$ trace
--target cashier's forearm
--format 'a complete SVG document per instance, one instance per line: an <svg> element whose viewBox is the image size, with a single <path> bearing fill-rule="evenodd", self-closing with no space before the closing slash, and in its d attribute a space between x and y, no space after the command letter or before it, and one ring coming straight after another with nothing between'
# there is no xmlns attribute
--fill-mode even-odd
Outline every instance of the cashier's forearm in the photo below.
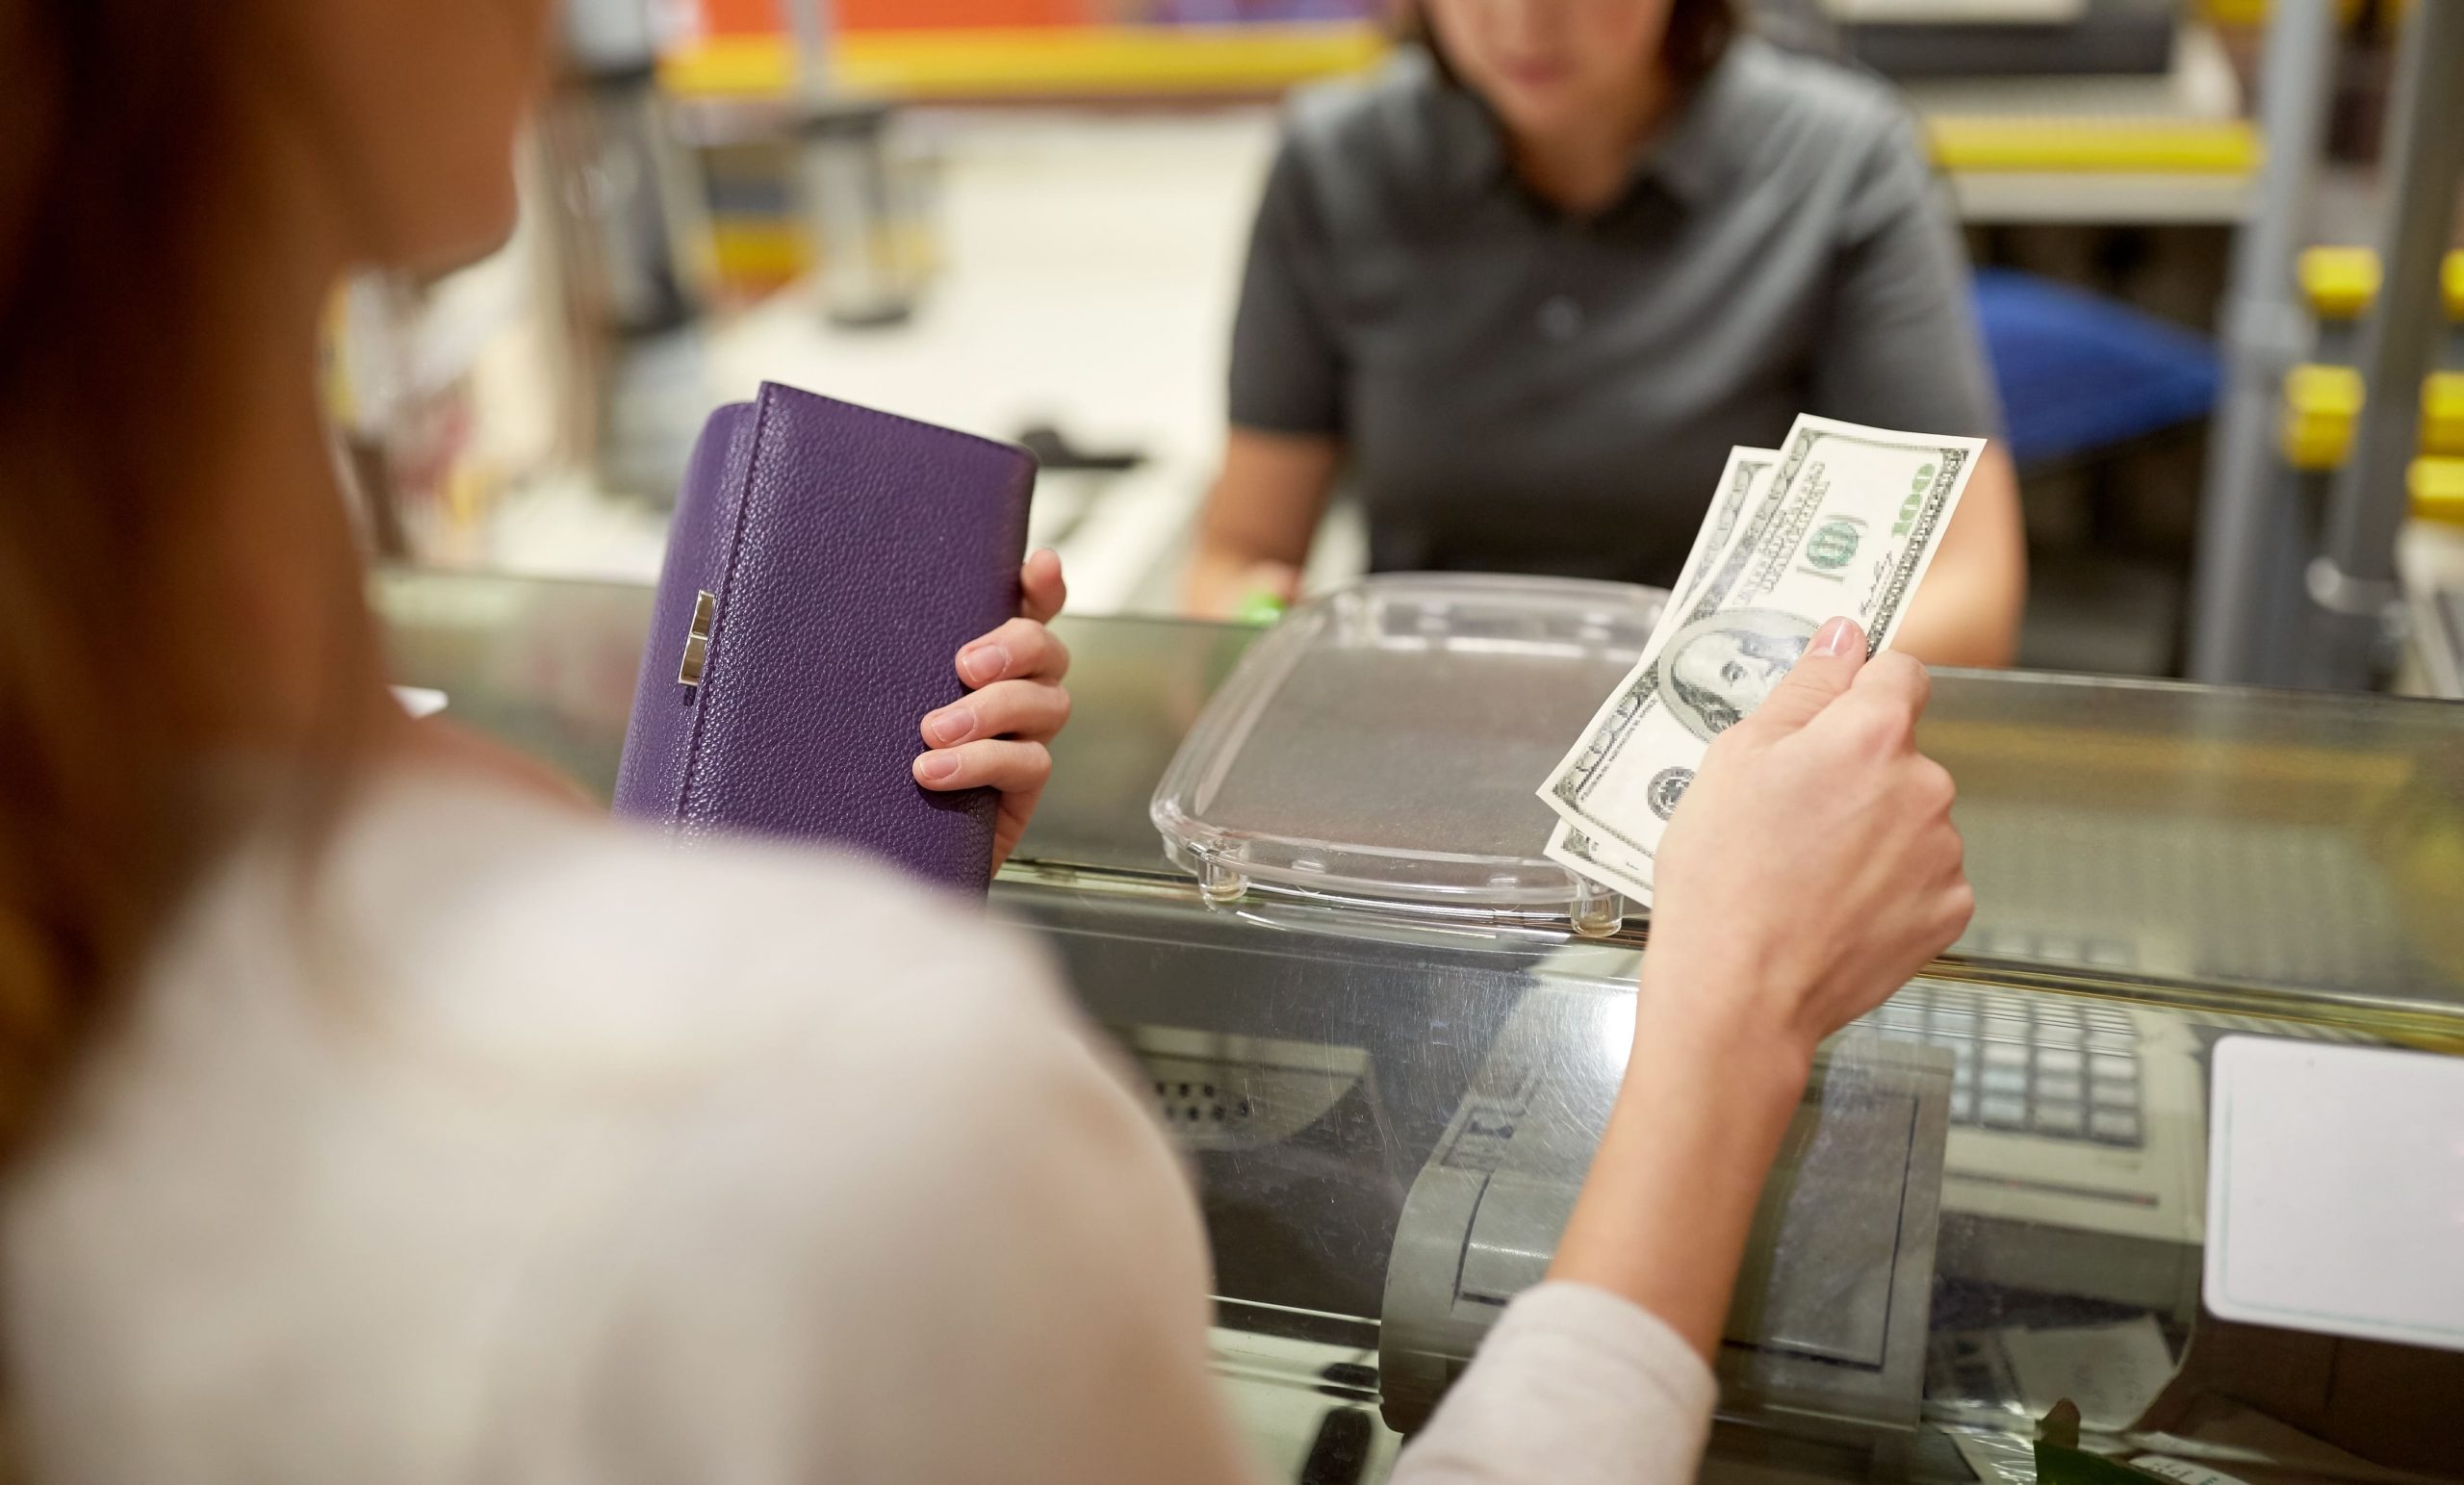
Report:
<svg viewBox="0 0 2464 1485"><path fill-rule="evenodd" d="M1227 434L1223 471L1200 514L1185 587L1191 612L1207 617L1225 617L1262 591L1281 600L1293 597L1316 529L1325 508L1343 454L1342 444L1331 436L1272 433L1235 425Z"/></svg>
<svg viewBox="0 0 2464 1485"><path fill-rule="evenodd" d="M1703 995L1683 965L1670 963L1662 975L1647 969L1640 994L1633 1055L1591 1168L1551 1269L1551 1278L1591 1285L1628 1298L1659 1318L1708 1362L1716 1353L1752 1217L1771 1164L1805 1088L1811 1054L1757 1025L1735 1005L1744 997Z"/></svg>
<svg viewBox="0 0 2464 1485"><path fill-rule="evenodd" d="M1998 441L1986 448L1934 562L1914 597L1894 645L1930 665L2002 667L2015 659L2027 588L2025 535L2016 471L2005 448Z"/></svg>
<svg viewBox="0 0 2464 1485"><path fill-rule="evenodd" d="M1191 615L1209 618L1229 617L1239 612L1243 604L1259 594L1261 570L1279 559L1265 555L1260 548L1202 537L1192 552L1184 583L1185 603Z"/></svg>
<svg viewBox="0 0 2464 1485"><path fill-rule="evenodd" d="M1938 566L1927 577L1893 645L1930 665L2001 669L2015 659L2024 592L2012 584L2024 582L2024 568L2014 571L2000 565L1944 571Z"/></svg>

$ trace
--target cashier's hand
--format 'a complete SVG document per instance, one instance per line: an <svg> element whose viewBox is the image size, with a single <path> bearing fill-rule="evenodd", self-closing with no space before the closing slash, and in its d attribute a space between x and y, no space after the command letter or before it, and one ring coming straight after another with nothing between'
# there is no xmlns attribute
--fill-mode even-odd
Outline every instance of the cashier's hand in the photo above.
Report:
<svg viewBox="0 0 2464 1485"><path fill-rule="evenodd" d="M1067 721L1071 702L1063 682L1070 662L1066 649L1044 626L1065 606L1065 587L1059 557L1048 550L1030 555L1021 572L1021 614L959 651L955 668L972 694L921 719L921 734L929 749L912 763L915 780L926 788L943 792L988 786L1000 792L993 865L1006 861L1023 832L1051 771L1047 745Z"/></svg>
<svg viewBox="0 0 2464 1485"><path fill-rule="evenodd" d="M1715 740L1666 832L1658 855L1650 960L1685 970L1669 994L1723 1014L1742 1014L1746 1025L1810 1058L1818 1040L1885 1000L1964 931L1974 909L1960 838L1949 818L1955 789L1948 772L1916 750L1913 733L1931 688L1923 665L1895 651L1866 658L1864 633L1844 617L1826 624L1796 667L1755 712Z"/></svg>

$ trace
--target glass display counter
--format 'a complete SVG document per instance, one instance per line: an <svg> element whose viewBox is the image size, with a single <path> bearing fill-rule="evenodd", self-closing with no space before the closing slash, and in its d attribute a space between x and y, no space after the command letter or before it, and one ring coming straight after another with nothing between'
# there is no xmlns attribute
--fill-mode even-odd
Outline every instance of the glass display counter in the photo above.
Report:
<svg viewBox="0 0 2464 1485"><path fill-rule="evenodd" d="M1765 1195L1727 1335L1711 1470L1777 1468L1830 1477L2034 1478L2036 1421L2065 1399L2079 1409L2090 1447L2243 1479L2464 1477L2464 1353L2219 1319L2202 1300L2216 1048L2235 1035L2464 1054L2464 705L2037 676L1941 673L1920 742L1953 771L1979 909L1972 930L1923 977L1829 1045ZM1147 805L1182 736L1254 633L1171 621L1064 620L1076 708L1037 822L994 888L995 907L1048 935L1087 1008L1139 1062L1158 1113L1197 1168L1220 1292L1218 1362L1260 1447L1288 1479L1375 1479L1508 1298L1542 1275L1623 1069L1647 922L1602 941L1528 926L1440 925L1260 895L1215 908L1165 858ZM650 597L646 589L392 574L377 580L400 680L445 690L452 716L556 762L603 793L611 782Z"/></svg>

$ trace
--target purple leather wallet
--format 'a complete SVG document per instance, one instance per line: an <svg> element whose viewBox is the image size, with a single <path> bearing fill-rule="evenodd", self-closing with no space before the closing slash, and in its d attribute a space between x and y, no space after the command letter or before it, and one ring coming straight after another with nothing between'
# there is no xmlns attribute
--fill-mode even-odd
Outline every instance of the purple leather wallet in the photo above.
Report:
<svg viewBox="0 0 2464 1485"><path fill-rule="evenodd" d="M755 401L719 408L700 436L678 504L620 767L615 810L687 836L740 832L832 843L865 850L931 882L981 892L988 878L997 798L988 789L942 795L920 788L911 772L924 714L964 694L953 661L960 647L1015 615L1035 460L1020 448L767 383Z"/></svg>

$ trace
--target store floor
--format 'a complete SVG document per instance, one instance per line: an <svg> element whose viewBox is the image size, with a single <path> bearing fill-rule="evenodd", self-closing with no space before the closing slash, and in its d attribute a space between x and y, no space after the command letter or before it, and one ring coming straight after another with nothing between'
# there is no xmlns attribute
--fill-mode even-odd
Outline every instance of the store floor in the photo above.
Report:
<svg viewBox="0 0 2464 1485"><path fill-rule="evenodd" d="M1163 116L974 111L912 118L912 137L937 159L936 227L942 267L907 324L853 331L829 324L808 283L710 324L702 338L699 405L750 395L766 378L1002 439L1044 424L1081 448L1136 452L1142 462L1124 475L1047 477L1040 491L1034 538L1060 547L1072 574L1073 606L1085 612L1168 609L1189 529L1220 453L1223 365L1249 218L1274 141L1273 113L1250 108ZM611 500L571 482L552 482L508 502L489 537L490 559L523 571L654 576L662 516L647 502ZM1358 542L1334 542L1322 565L1330 578L1360 562ZM690 397L670 370L661 375L661 402Z"/></svg>

